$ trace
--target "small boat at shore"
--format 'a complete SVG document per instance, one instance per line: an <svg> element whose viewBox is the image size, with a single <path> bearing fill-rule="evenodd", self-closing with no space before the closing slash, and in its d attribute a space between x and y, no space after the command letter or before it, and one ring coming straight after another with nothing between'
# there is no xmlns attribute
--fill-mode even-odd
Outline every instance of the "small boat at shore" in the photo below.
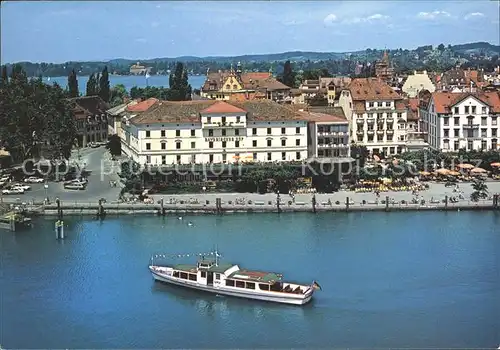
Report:
<svg viewBox="0 0 500 350"><path fill-rule="evenodd" d="M178 265L165 266L155 263L158 259L165 258L165 255L156 255L151 258L149 269L153 277L157 281L216 294L251 299L287 304L302 305L310 302L316 289L321 289L318 283L314 281L310 284L302 284L284 281L282 274L241 269L238 265L226 263L219 263L219 254L216 250L206 254L198 254L198 260L196 265L176 264Z"/></svg>

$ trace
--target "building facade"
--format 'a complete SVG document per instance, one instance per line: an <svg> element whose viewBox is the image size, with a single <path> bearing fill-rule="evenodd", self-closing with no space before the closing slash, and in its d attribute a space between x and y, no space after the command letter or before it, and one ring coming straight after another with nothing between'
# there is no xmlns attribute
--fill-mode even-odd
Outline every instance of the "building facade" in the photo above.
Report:
<svg viewBox="0 0 500 350"><path fill-rule="evenodd" d="M481 93L463 93L433 92L427 108L421 108L420 112L424 127L428 134L428 142L431 148L447 152L456 152L461 149L470 150L498 150L499 126L498 122L500 115L500 97L497 92Z"/></svg>
<svg viewBox="0 0 500 350"><path fill-rule="evenodd" d="M436 90L435 86L428 75L426 71L420 72L415 71L413 75L409 75L406 79L402 87L402 92L410 98L415 98L420 91L426 90L432 93Z"/></svg>
<svg viewBox="0 0 500 350"><path fill-rule="evenodd" d="M190 164L299 161L307 158L307 122L300 113L287 106L268 101L227 102L201 100L176 102L158 101L146 111L125 118L122 122L122 151L138 163L155 165L168 164Z"/></svg>
<svg viewBox="0 0 500 350"><path fill-rule="evenodd" d="M348 88L342 91L339 100L339 104L343 109L346 117L349 122L349 134L352 141L359 145L366 146L369 151L373 154L382 155L386 156L400 154L406 151L407 133L407 109L402 97L393 90L389 85L377 78L355 78L351 83Z"/></svg>
<svg viewBox="0 0 500 350"><path fill-rule="evenodd" d="M72 98L68 100L73 108L73 115L75 119L77 128L77 142L79 147L85 147L92 142L102 142L107 141L108 135L108 117L107 110L109 109L109 105L102 100L99 96L87 96L83 97Z"/></svg>

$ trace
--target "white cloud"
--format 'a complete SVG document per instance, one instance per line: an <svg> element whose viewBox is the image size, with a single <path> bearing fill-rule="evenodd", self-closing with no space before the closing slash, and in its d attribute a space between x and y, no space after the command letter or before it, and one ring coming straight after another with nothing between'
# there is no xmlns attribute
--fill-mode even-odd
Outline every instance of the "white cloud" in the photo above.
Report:
<svg viewBox="0 0 500 350"><path fill-rule="evenodd" d="M143 38L139 38L135 39L135 42L143 43L147 43L148 42L147 39Z"/></svg>
<svg viewBox="0 0 500 350"><path fill-rule="evenodd" d="M470 13L464 16L464 19L467 20L477 18L484 17L484 14L480 12L472 12L474 13Z"/></svg>
<svg viewBox="0 0 500 350"><path fill-rule="evenodd" d="M386 15L383 15L378 13L365 17L356 17L344 20L343 23L348 24L368 23L372 23L382 21L388 20L390 17Z"/></svg>
<svg viewBox="0 0 500 350"><path fill-rule="evenodd" d="M337 16L335 14L331 13L325 17L323 21L326 26L330 26L334 24L337 20Z"/></svg>
<svg viewBox="0 0 500 350"><path fill-rule="evenodd" d="M418 18L428 20L433 20L438 18L442 18L451 17L451 14L445 11L436 11L438 10L431 12L419 12L417 15Z"/></svg>

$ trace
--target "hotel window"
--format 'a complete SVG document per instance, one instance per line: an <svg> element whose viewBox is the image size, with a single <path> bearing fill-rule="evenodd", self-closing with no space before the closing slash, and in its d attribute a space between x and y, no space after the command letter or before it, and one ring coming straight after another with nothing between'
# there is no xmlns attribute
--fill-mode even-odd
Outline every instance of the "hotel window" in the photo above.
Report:
<svg viewBox="0 0 500 350"><path fill-rule="evenodd" d="M460 118L458 117L454 117L454 124L455 126L459 126Z"/></svg>
<svg viewBox="0 0 500 350"><path fill-rule="evenodd" d="M374 107L374 102L369 102L369 107Z"/></svg>
<svg viewBox="0 0 500 350"><path fill-rule="evenodd" d="M497 137L497 129L491 129L491 133L492 135L490 136L494 137Z"/></svg>
<svg viewBox="0 0 500 350"><path fill-rule="evenodd" d="M253 153L253 160L257 160L257 153Z"/></svg>
<svg viewBox="0 0 500 350"><path fill-rule="evenodd" d="M220 280L220 274L219 273L215 273L214 275L214 279L216 280Z"/></svg>
<svg viewBox="0 0 500 350"><path fill-rule="evenodd" d="M454 137L459 137L459 133L460 129L454 129Z"/></svg>
<svg viewBox="0 0 500 350"><path fill-rule="evenodd" d="M209 142L209 148L213 148L213 142Z"/></svg>
<svg viewBox="0 0 500 350"><path fill-rule="evenodd" d="M195 135L195 130L191 130L191 137L194 137Z"/></svg>
<svg viewBox="0 0 500 350"><path fill-rule="evenodd" d="M223 153L225 154L222 154L222 161L225 162L226 162L227 158L227 154Z"/></svg>
<svg viewBox="0 0 500 350"><path fill-rule="evenodd" d="M481 120L481 124L482 126L486 126L487 124L487 119L486 117L482 117Z"/></svg>
<svg viewBox="0 0 500 350"><path fill-rule="evenodd" d="M222 144L222 148L226 148L227 143L225 142L227 141L223 141Z"/></svg>
<svg viewBox="0 0 500 350"><path fill-rule="evenodd" d="M481 143L481 148L482 150L486 150L487 146L487 141L483 140Z"/></svg>
<svg viewBox="0 0 500 350"><path fill-rule="evenodd" d="M148 129L146 132L146 138L149 138L151 135L151 133Z"/></svg>
<svg viewBox="0 0 500 350"><path fill-rule="evenodd" d="M214 159L214 155L212 154L210 154L209 157L209 162L212 163L213 163Z"/></svg>
<svg viewBox="0 0 500 350"><path fill-rule="evenodd" d="M476 112L476 106L472 106L471 108L472 110L472 114L475 114Z"/></svg>
<svg viewBox="0 0 500 350"><path fill-rule="evenodd" d="M481 136L482 138L486 138L487 136L487 130L488 129L485 128L481 129Z"/></svg>
<svg viewBox="0 0 500 350"><path fill-rule="evenodd" d="M180 142L176 142L176 149L181 149L181 143Z"/></svg>
<svg viewBox="0 0 500 350"><path fill-rule="evenodd" d="M210 124L211 122L211 117L207 117L207 124Z"/></svg>
<svg viewBox="0 0 500 350"><path fill-rule="evenodd" d="M209 137L213 137L213 129L209 129L208 131Z"/></svg>
<svg viewBox="0 0 500 350"><path fill-rule="evenodd" d="M486 114L487 112L486 111L486 107L482 107L482 114Z"/></svg>
<svg viewBox="0 0 500 350"><path fill-rule="evenodd" d="M459 114L459 107L454 107L454 112L455 114Z"/></svg>
<svg viewBox="0 0 500 350"><path fill-rule="evenodd" d="M252 135L256 135L257 133L257 129L256 128L252 128Z"/></svg>
<svg viewBox="0 0 500 350"><path fill-rule="evenodd" d="M272 129L271 128L267 128L267 134L270 135L271 135Z"/></svg>
<svg viewBox="0 0 500 350"><path fill-rule="evenodd" d="M166 135L166 131L165 130L161 130L161 137L165 137Z"/></svg>
<svg viewBox="0 0 500 350"><path fill-rule="evenodd" d="M301 153L300 152L296 152L296 160L300 160L301 158Z"/></svg>
<svg viewBox="0 0 500 350"><path fill-rule="evenodd" d="M253 147L257 147L257 141L255 140L252 141Z"/></svg>
<svg viewBox="0 0 500 350"><path fill-rule="evenodd" d="M226 136L226 130L224 129L222 130L221 131L222 136Z"/></svg>
<svg viewBox="0 0 500 350"><path fill-rule="evenodd" d="M267 140L267 146L270 147L271 147L272 143L272 140Z"/></svg>
<svg viewBox="0 0 500 350"><path fill-rule="evenodd" d="M286 128L281 128L281 134L286 134Z"/></svg>
<svg viewBox="0 0 500 350"><path fill-rule="evenodd" d="M240 146L239 141L235 141L235 147L238 148Z"/></svg>
<svg viewBox="0 0 500 350"><path fill-rule="evenodd" d="M300 139L296 139L296 146L300 146Z"/></svg>
<svg viewBox="0 0 500 350"><path fill-rule="evenodd" d="M176 137L180 137L180 130L176 130Z"/></svg>
<svg viewBox="0 0 500 350"><path fill-rule="evenodd" d="M221 120L224 125L226 122L226 117L221 117Z"/></svg>
<svg viewBox="0 0 500 350"><path fill-rule="evenodd" d="M399 118L397 119L402 118L402 113L397 113L397 118Z"/></svg>
<svg viewBox="0 0 500 350"><path fill-rule="evenodd" d="M296 127L296 134L300 134L300 127Z"/></svg>
<svg viewBox="0 0 500 350"><path fill-rule="evenodd" d="M150 150L151 148L151 143L146 143L146 150Z"/></svg>
<svg viewBox="0 0 500 350"><path fill-rule="evenodd" d="M236 117L236 122L239 123L240 123L241 119L241 117L239 116Z"/></svg>
<svg viewBox="0 0 500 350"><path fill-rule="evenodd" d="M235 129L235 136L239 136L239 129Z"/></svg>
<svg viewBox="0 0 500 350"><path fill-rule="evenodd" d="M146 163L149 164L151 163L151 156L147 155L149 156L146 156Z"/></svg>
<svg viewBox="0 0 500 350"><path fill-rule="evenodd" d="M497 139L492 139L491 144L492 151L493 150L497 150Z"/></svg>
<svg viewBox="0 0 500 350"><path fill-rule="evenodd" d="M492 126L496 126L497 124L497 117L492 117L491 120L492 124L491 122Z"/></svg>
<svg viewBox="0 0 500 350"><path fill-rule="evenodd" d="M473 140L472 142L471 140L467 142L467 150L473 150Z"/></svg>
<svg viewBox="0 0 500 350"><path fill-rule="evenodd" d="M454 141L454 149L455 151L459 150L460 146L459 145L459 141Z"/></svg>
<svg viewBox="0 0 500 350"><path fill-rule="evenodd" d="M391 134L390 136L388 133L387 137L387 141L393 141L393 135Z"/></svg>
<svg viewBox="0 0 500 350"><path fill-rule="evenodd" d="M287 140L283 139L281 141L281 146L286 146L286 141Z"/></svg>
<svg viewBox="0 0 500 350"><path fill-rule="evenodd" d="M271 153L267 153L267 160L270 161L272 160L272 154Z"/></svg>
<svg viewBox="0 0 500 350"><path fill-rule="evenodd" d="M191 142L191 148L194 149L196 148L196 143L195 142Z"/></svg>
<svg viewBox="0 0 500 350"><path fill-rule="evenodd" d="M444 117L443 122L444 126L448 126L449 124L449 117Z"/></svg>
<svg viewBox="0 0 500 350"><path fill-rule="evenodd" d="M167 143L163 142L161 144L161 149L164 150L166 149L166 144Z"/></svg>
<svg viewBox="0 0 500 350"><path fill-rule="evenodd" d="M282 152L281 155L282 160L286 160L286 152Z"/></svg>
<svg viewBox="0 0 500 350"><path fill-rule="evenodd" d="M469 106L464 106L464 112L465 114L469 113Z"/></svg>
<svg viewBox="0 0 500 350"><path fill-rule="evenodd" d="M445 129L443 130L444 132L444 137L449 137L449 129Z"/></svg>
<svg viewBox="0 0 500 350"><path fill-rule="evenodd" d="M162 156L161 157L161 162L162 164L166 164L166 156L164 155Z"/></svg>
<svg viewBox="0 0 500 350"><path fill-rule="evenodd" d="M177 155L176 158L177 163L181 163L181 155Z"/></svg>

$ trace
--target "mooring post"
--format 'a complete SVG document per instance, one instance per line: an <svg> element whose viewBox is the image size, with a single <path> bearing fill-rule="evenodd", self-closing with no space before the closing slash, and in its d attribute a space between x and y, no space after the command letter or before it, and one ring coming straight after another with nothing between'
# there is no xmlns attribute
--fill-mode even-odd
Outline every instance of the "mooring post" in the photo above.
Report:
<svg viewBox="0 0 500 350"><path fill-rule="evenodd" d="M386 196L385 205L386 203L385 208L386 209L384 210L389 211L389 196Z"/></svg>
<svg viewBox="0 0 500 350"><path fill-rule="evenodd" d="M9 222L10 224L10 230L13 232L17 231L16 230L15 214L11 214Z"/></svg>
<svg viewBox="0 0 500 350"><path fill-rule="evenodd" d="M64 233L64 222L61 220L57 220L55 224L56 239L63 239L65 238Z"/></svg>
<svg viewBox="0 0 500 350"><path fill-rule="evenodd" d="M349 197L346 197L345 206L346 204L346 211L349 211L350 201L349 202Z"/></svg>
<svg viewBox="0 0 500 350"><path fill-rule="evenodd" d="M160 203L161 211L161 215L164 216L165 216L164 200L162 197Z"/></svg>
<svg viewBox="0 0 500 350"><path fill-rule="evenodd" d="M445 199L445 204L444 202L445 206L445 209L449 208L448 207L448 197L446 194Z"/></svg>
<svg viewBox="0 0 500 350"><path fill-rule="evenodd" d="M280 194L278 189L277 194L277 204L276 202L277 208L277 213L281 213L280 202Z"/></svg>
<svg viewBox="0 0 500 350"><path fill-rule="evenodd" d="M222 211L221 198L216 198L216 210L218 214L221 214Z"/></svg>
<svg viewBox="0 0 500 350"><path fill-rule="evenodd" d="M61 203L59 198L56 198L57 209L58 215L58 219L61 220L62 220L63 214L61 206Z"/></svg>
<svg viewBox="0 0 500 350"><path fill-rule="evenodd" d="M315 194L313 194L312 201L312 205L313 213L316 213L316 198Z"/></svg>

